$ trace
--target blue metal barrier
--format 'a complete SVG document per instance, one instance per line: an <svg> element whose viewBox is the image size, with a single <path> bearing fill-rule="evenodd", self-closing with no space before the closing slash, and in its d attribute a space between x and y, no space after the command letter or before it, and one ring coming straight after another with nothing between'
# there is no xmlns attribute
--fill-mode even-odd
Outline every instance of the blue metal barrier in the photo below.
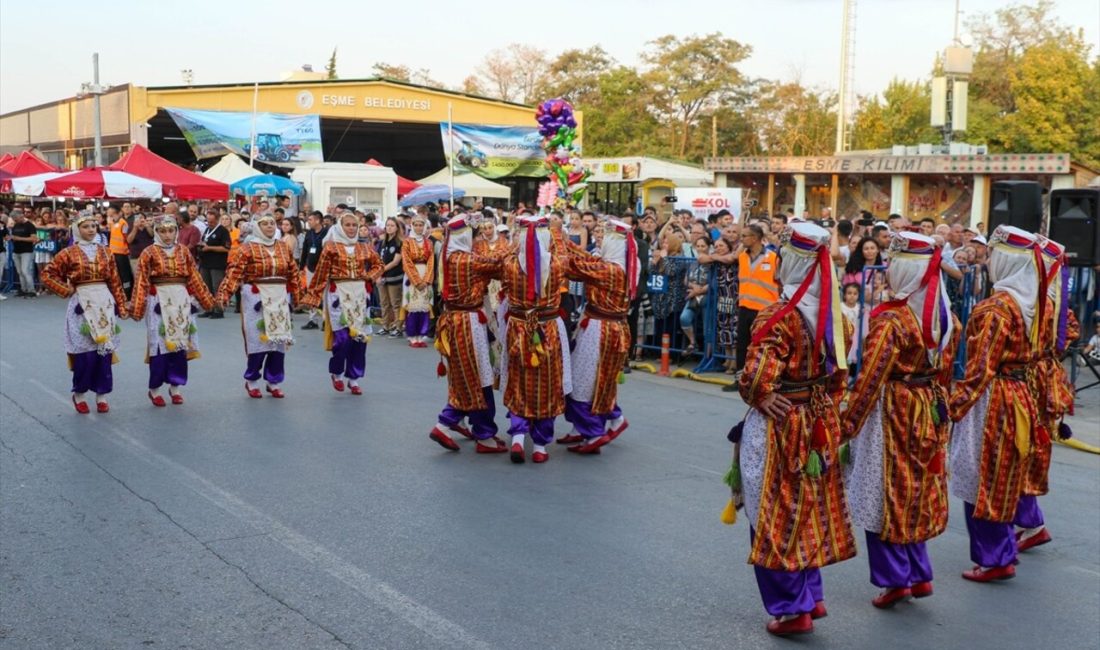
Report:
<svg viewBox="0 0 1100 650"><path fill-rule="evenodd" d="M12 241L3 242L6 254L5 257L5 263L0 270L0 293L9 293L15 288L17 272L16 272Z"/></svg>
<svg viewBox="0 0 1100 650"><path fill-rule="evenodd" d="M643 350L660 352L663 334L670 334L670 353L682 356L687 353L686 338L680 325L680 316L686 303L686 282L689 271L699 262L693 257L665 257L656 265L651 265L650 274L651 279L647 291L650 299L654 324L653 335L645 337L645 343L641 345ZM697 346L690 356L700 356L705 362L706 358L705 350L709 349L711 341L706 337L706 328L702 327L703 337L699 337L700 329L700 319L696 319L695 330ZM709 300L710 293L708 290L708 299L703 309L703 320L704 324L714 301ZM700 365L693 370L699 372ZM704 345L698 345L702 339Z"/></svg>

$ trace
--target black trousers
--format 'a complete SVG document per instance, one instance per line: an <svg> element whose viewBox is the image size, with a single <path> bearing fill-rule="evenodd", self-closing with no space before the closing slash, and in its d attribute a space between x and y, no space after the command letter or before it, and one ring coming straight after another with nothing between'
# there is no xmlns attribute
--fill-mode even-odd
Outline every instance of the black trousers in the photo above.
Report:
<svg viewBox="0 0 1100 650"><path fill-rule="evenodd" d="M134 279L128 256L126 255L114 254L113 256L124 292L127 298L130 299L132 295L132 287Z"/></svg>
<svg viewBox="0 0 1100 650"><path fill-rule="evenodd" d="M739 306L736 343L736 369L741 371L744 367L747 351L751 338L752 326L758 311Z"/></svg>

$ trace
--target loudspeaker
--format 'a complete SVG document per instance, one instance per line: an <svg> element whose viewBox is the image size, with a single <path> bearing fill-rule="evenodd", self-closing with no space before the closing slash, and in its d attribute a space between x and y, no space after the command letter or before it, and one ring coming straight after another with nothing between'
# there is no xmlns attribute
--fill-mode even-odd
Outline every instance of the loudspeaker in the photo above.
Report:
<svg viewBox="0 0 1100 650"><path fill-rule="evenodd" d="M1040 231L1043 212L1042 196L1043 188L1039 183L1032 181L1010 181L996 181L992 184L987 233L992 233L998 226L1003 224L1016 227L1031 233L1036 233Z"/></svg>
<svg viewBox="0 0 1100 650"><path fill-rule="evenodd" d="M1050 206L1051 210L1049 233L1050 238L1065 246L1068 263L1072 266L1091 266L1100 263L1100 233L1097 226L1100 221L1100 188L1056 189L1051 194Z"/></svg>

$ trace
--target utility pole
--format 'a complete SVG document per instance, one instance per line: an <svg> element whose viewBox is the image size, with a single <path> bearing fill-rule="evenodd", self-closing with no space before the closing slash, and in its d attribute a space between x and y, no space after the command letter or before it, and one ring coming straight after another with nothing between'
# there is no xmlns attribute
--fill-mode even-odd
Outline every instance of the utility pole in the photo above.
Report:
<svg viewBox="0 0 1100 650"><path fill-rule="evenodd" d="M99 167L103 165L102 147L101 110L100 97L106 90L100 83L98 53L93 53L93 83L83 83L78 98L91 95L93 102L93 123L94 145L94 166Z"/></svg>
<svg viewBox="0 0 1100 650"><path fill-rule="evenodd" d="M854 87L853 89L856 20L855 11L856 0L842 0L843 8L840 77L839 82L835 152L839 154L850 149L850 134L849 121L854 110Z"/></svg>

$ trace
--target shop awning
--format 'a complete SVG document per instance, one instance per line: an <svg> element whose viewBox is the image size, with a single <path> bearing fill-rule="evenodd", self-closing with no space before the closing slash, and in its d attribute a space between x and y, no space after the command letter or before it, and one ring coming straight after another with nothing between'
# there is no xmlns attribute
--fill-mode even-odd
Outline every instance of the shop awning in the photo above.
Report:
<svg viewBox="0 0 1100 650"><path fill-rule="evenodd" d="M247 165L238 155L230 153L224 156L215 164L201 174L203 177L231 185L235 182L258 174L257 170Z"/></svg>
<svg viewBox="0 0 1100 650"><path fill-rule="evenodd" d="M511 189L507 186L492 181L472 173L456 174L454 178L454 188L463 190L466 196L472 197L509 199L511 195ZM437 184L450 185L450 173L446 167L431 175L418 181L424 185Z"/></svg>
<svg viewBox="0 0 1100 650"><path fill-rule="evenodd" d="M227 184L191 172L153 153L142 145L134 145L131 150L110 166L109 169L127 172L145 178L155 180L162 184L165 196L185 200L197 200L201 199L224 200L229 199L229 189Z"/></svg>

